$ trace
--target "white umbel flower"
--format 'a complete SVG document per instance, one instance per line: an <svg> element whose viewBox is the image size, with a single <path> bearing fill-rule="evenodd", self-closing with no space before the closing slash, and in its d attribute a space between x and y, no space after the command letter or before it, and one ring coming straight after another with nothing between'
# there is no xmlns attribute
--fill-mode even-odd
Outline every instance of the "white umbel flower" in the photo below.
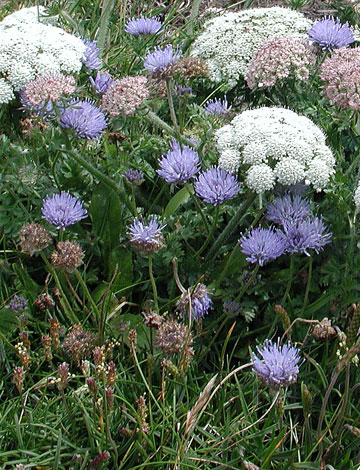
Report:
<svg viewBox="0 0 360 470"><path fill-rule="evenodd" d="M268 189L272 188L276 182L281 184L288 185L304 182L318 191L322 190L328 183L334 171L335 159L331 151L326 145L324 132L305 116L301 116L290 110L282 108L270 108L264 107L245 111L234 118L231 123L216 131L215 135L216 143L219 153L219 167L235 173L242 167L247 170L246 183L248 187L259 193L254 177L259 173L259 166L264 171L264 166L271 169L271 176L268 180ZM259 188L266 187L261 180ZM255 172L251 172L252 168L255 168Z"/></svg>
<svg viewBox="0 0 360 470"><path fill-rule="evenodd" d="M273 171L269 165L263 164L253 165L248 171L246 178L246 183L249 188L257 193L261 193L265 191L273 188L275 184L275 176Z"/></svg>
<svg viewBox="0 0 360 470"><path fill-rule="evenodd" d="M44 7L34 7L17 11L0 22L0 71L6 83L13 92L19 90L38 76L53 72L78 73L82 66L82 59L86 47L82 40L51 24L55 18L44 18L40 16L45 12ZM2 103L5 103L13 99L9 93L9 100ZM5 93L2 99L6 99Z"/></svg>
<svg viewBox="0 0 360 470"><path fill-rule="evenodd" d="M229 88L233 87L241 76L245 78L249 63L262 43L276 36L291 36L301 38L307 38L306 31L311 27L312 22L299 12L294 10L278 7L271 8L255 8L233 13L228 13L207 21L204 25L204 30L195 41L191 50L191 55L203 58L208 66L210 79L215 82L226 82Z"/></svg>
<svg viewBox="0 0 360 470"><path fill-rule="evenodd" d="M4 78L0 78L0 104L8 103L10 101L15 98L12 88L5 80Z"/></svg>

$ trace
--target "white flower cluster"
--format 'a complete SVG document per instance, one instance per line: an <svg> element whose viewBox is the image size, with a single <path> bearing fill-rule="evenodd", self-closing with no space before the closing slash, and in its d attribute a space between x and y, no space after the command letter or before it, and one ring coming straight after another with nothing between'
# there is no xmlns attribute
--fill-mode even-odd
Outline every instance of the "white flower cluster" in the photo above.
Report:
<svg viewBox="0 0 360 470"><path fill-rule="evenodd" d="M19 90L38 76L54 72L76 73L80 71L82 64L81 60L84 54L86 47L81 39L66 32L50 24L54 19L38 17L38 7L33 7L20 10L6 17L0 24L0 104L6 103L14 99L14 92ZM39 7L40 14L44 14L44 7Z"/></svg>
<svg viewBox="0 0 360 470"><path fill-rule="evenodd" d="M280 7L271 8L254 8L234 13L230 13L211 19L204 24L204 30L195 41L191 50L191 55L203 58L208 66L210 79L215 82L227 82L228 88L234 87L240 77L245 77L249 63L262 43L276 36L289 36L301 38L307 38L306 31L311 27L312 22L306 18L300 12Z"/></svg>
<svg viewBox="0 0 360 470"><path fill-rule="evenodd" d="M335 159L330 149L326 145L324 132L305 116L301 116L288 109L272 107L264 107L245 111L234 118L231 123L222 127L216 131L215 135L217 147L220 154L219 161L219 167L231 172L235 172L243 165L246 170L245 184L252 190L258 193L271 189L278 183L285 185L291 185L304 181L308 185L312 185L316 191L320 191L328 184L330 177L334 172Z"/></svg>

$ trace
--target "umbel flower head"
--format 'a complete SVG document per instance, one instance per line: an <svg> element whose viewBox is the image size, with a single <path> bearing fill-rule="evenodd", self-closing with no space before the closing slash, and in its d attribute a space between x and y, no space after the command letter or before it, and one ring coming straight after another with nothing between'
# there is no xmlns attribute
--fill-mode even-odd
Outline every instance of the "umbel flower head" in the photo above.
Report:
<svg viewBox="0 0 360 470"><path fill-rule="evenodd" d="M164 238L162 233L162 229L166 226L164 225L160 226L156 216L152 215L147 223L136 218L135 218L133 222L129 228L128 235L132 246L143 255L148 255L156 252L164 246Z"/></svg>
<svg viewBox="0 0 360 470"><path fill-rule="evenodd" d="M180 58L180 54L178 51L174 51L172 45L168 45L163 49L156 48L153 52L149 52L146 56L144 62L144 68L154 74L158 74L165 70L164 69L173 64Z"/></svg>
<svg viewBox="0 0 360 470"><path fill-rule="evenodd" d="M97 45L97 41L92 41L88 39L83 38L82 40L86 48L85 49L82 61L85 67L89 70L95 70L100 69L102 65L102 61L99 56L100 56L100 51Z"/></svg>
<svg viewBox="0 0 360 470"><path fill-rule="evenodd" d="M250 62L246 76L247 83L250 88L261 87L268 87L272 86L278 81L283 80L289 77L293 77L302 81L309 79L310 70L316 61L316 57L313 51L313 47L304 39L295 38L290 36L278 36L268 40L262 44Z"/></svg>
<svg viewBox="0 0 360 470"><path fill-rule="evenodd" d="M293 223L288 222L283 225L285 251L291 254L298 253L302 253L310 257L309 249L313 250L318 254L323 249L326 244L329 244L333 233L327 232L327 228L321 219L317 217L312 218L306 218Z"/></svg>
<svg viewBox="0 0 360 470"><path fill-rule="evenodd" d="M190 179L194 177L199 170L200 162L197 152L192 149L188 146L184 145L181 147L179 143L175 141L171 141L171 150L164 156L163 156L159 162L160 169L155 172L164 179L168 183L185 183Z"/></svg>
<svg viewBox="0 0 360 470"><path fill-rule="evenodd" d="M247 255L246 260L251 263L258 263L261 267L266 263L279 257L285 252L285 245L281 231L273 228L267 229L260 227L251 230L246 236L243 234L239 241L242 252Z"/></svg>
<svg viewBox="0 0 360 470"><path fill-rule="evenodd" d="M310 204L308 200L304 199L299 195L293 195L288 193L283 196L275 198L275 200L267 207L266 214L266 218L270 221L280 225L287 223L294 223L307 217L310 215Z"/></svg>
<svg viewBox="0 0 360 470"><path fill-rule="evenodd" d="M208 100L205 104L204 108L207 113L214 115L220 115L225 116L230 113L231 109L231 105L229 108L228 103L226 97L221 100L222 99L214 99Z"/></svg>
<svg viewBox="0 0 360 470"><path fill-rule="evenodd" d="M196 285L196 286L191 295L191 289L190 289L182 294L176 305L178 311L185 315L188 313L189 306L191 301L191 314L195 321L201 320L208 312L212 308L212 304L211 296L212 294L204 284L200 283Z"/></svg>
<svg viewBox="0 0 360 470"><path fill-rule="evenodd" d="M51 242L51 238L50 234L46 228L39 224L35 223L31 223L23 226L19 233L21 251L27 253L31 256L40 251L48 247Z"/></svg>
<svg viewBox="0 0 360 470"><path fill-rule="evenodd" d="M332 102L341 107L348 107L354 109L360 109L360 47L342 48L333 51L330 57L326 58L321 66L320 77L324 84L322 87L325 91L326 95Z"/></svg>
<svg viewBox="0 0 360 470"><path fill-rule="evenodd" d="M319 45L323 49L331 51L335 48L349 47L348 46L355 41L351 27L346 23L341 25L339 17L335 19L332 17L325 18L315 23L308 31L309 40Z"/></svg>
<svg viewBox="0 0 360 470"><path fill-rule="evenodd" d="M49 223L55 226L59 230L63 230L68 226L73 224L87 217L87 212L85 208L84 210L83 203L75 197L70 195L68 192L63 191L59 194L55 194L43 200L42 211L42 217Z"/></svg>
<svg viewBox="0 0 360 470"><path fill-rule="evenodd" d="M252 358L253 362L253 370L257 375L261 381L271 388L277 389L282 387L286 387L296 382L298 377L300 361L299 350L288 343L281 346L278 339L277 343L266 340L262 347L257 347L257 351L259 355L253 354Z"/></svg>
<svg viewBox="0 0 360 470"><path fill-rule="evenodd" d="M58 72L54 73L49 73L38 77L34 80L28 83L22 90L23 97L28 100L31 105L34 106L44 105L48 101L56 102L58 100L64 95L71 95L75 90L76 83L74 77L70 75L66 76L61 73Z"/></svg>
<svg viewBox="0 0 360 470"><path fill-rule="evenodd" d="M86 100L80 101L75 99L70 101L66 107L60 113L60 120L59 122L60 126L66 129L73 129L78 138L93 139L99 139L102 135L107 125L106 119L104 113L90 101Z"/></svg>
<svg viewBox="0 0 360 470"><path fill-rule="evenodd" d="M240 186L236 178L233 174L226 171L224 169L213 167L201 173L198 177L194 184L196 195L202 199L207 203L209 203L215 206L222 204L226 200L234 198L240 190Z"/></svg>
<svg viewBox="0 0 360 470"><path fill-rule="evenodd" d="M144 100L148 97L149 93L147 86L147 78L143 76L137 76L133 77L129 76L118 80L116 80L111 84L103 95L101 107L103 111L107 112L112 116L116 116L122 113L126 115L133 114L137 108L138 108L142 105Z"/></svg>
<svg viewBox="0 0 360 470"><path fill-rule="evenodd" d="M94 80L93 77L89 77L89 80L96 94L101 94L105 93L108 89L114 82L115 81L109 73L105 72L102 72L104 73L98 71Z"/></svg>
<svg viewBox="0 0 360 470"><path fill-rule="evenodd" d="M162 26L162 24L156 17L152 18L147 18L143 16L137 19L134 17L130 20L128 22L125 27L125 32L134 35L151 34L155 34L159 32Z"/></svg>
<svg viewBox="0 0 360 470"><path fill-rule="evenodd" d="M51 260L55 268L60 269L69 273L73 272L75 269L83 264L84 253L81 248L79 244L75 242L66 241L64 242L58 242L55 251L51 255Z"/></svg>

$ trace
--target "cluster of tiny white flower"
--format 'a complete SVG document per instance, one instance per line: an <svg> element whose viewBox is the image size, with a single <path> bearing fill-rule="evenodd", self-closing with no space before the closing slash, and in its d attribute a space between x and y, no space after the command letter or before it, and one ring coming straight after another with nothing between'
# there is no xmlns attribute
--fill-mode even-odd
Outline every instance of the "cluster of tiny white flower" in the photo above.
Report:
<svg viewBox="0 0 360 470"><path fill-rule="evenodd" d="M234 118L230 124L224 126L216 131L215 135L217 147L220 154L219 161L219 167L231 172L235 172L243 165L247 172L245 178L246 185L255 192L259 193L273 188L277 182L284 185L292 185L303 181L308 185L312 185L316 191L320 191L328 184L330 177L334 172L335 159L330 149L326 145L324 132L305 116L301 116L288 109L272 107L263 107L257 109L245 111Z"/></svg>
<svg viewBox="0 0 360 470"><path fill-rule="evenodd" d="M195 41L191 50L191 55L203 58L207 63L210 79L215 82L226 82L229 89L234 86L241 76L245 78L249 63L262 43L276 36L289 36L301 38L307 38L306 32L313 23L298 11L280 7L254 8L234 13L230 13L211 19L204 24L204 30Z"/></svg>
<svg viewBox="0 0 360 470"><path fill-rule="evenodd" d="M61 29L50 24L54 19L39 17L37 6L20 10L10 15L0 22L0 104L6 103L14 99L14 91L18 91L28 83L38 76L53 72L78 73L82 65L82 60L86 47L81 39L68 33ZM44 7L39 7L39 13L44 14Z"/></svg>

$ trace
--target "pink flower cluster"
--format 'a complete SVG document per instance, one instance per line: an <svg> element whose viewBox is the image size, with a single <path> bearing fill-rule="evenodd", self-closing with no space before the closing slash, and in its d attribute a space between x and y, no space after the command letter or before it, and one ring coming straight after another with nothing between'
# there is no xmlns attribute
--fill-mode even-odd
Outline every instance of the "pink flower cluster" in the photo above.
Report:
<svg viewBox="0 0 360 470"><path fill-rule="evenodd" d="M101 107L103 111L108 112L111 116L116 116L122 113L126 115L129 115L134 113L136 109L142 105L144 99L148 98L149 92L147 85L147 78L142 76L131 77L130 75L114 82L103 95Z"/></svg>
<svg viewBox="0 0 360 470"><path fill-rule="evenodd" d="M349 107L355 109L360 108L360 46L353 48L342 48L334 50L331 56L325 59L321 67L320 77L324 82L323 88L328 98L334 103L342 107Z"/></svg>
<svg viewBox="0 0 360 470"><path fill-rule="evenodd" d="M38 77L26 85L23 89L23 95L33 106L37 106L49 100L55 102L60 99L64 95L70 95L75 92L76 84L75 79L72 75L67 76L59 72L55 72L53 73L49 73Z"/></svg>
<svg viewBox="0 0 360 470"><path fill-rule="evenodd" d="M287 36L278 36L264 42L260 47L250 63L248 68L246 77L247 83L250 88L261 87L268 87L272 86L279 80L285 79L292 76L300 80L307 80L309 76L310 68L315 64L316 58L312 50L312 46L307 41Z"/></svg>

